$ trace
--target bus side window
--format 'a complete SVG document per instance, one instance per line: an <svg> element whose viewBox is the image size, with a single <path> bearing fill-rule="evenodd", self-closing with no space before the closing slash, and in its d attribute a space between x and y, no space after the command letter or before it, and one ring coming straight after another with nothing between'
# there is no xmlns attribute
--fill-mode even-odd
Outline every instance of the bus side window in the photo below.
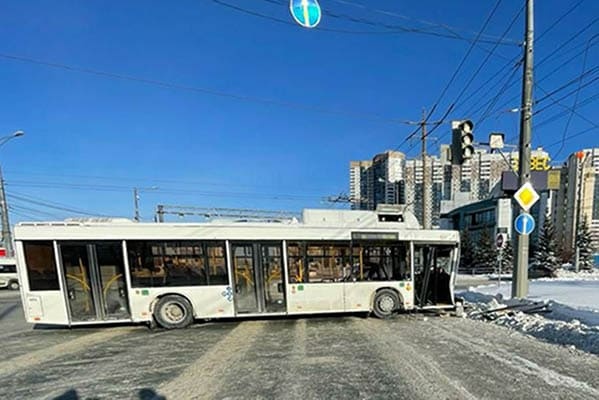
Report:
<svg viewBox="0 0 599 400"><path fill-rule="evenodd" d="M24 248L26 267L29 280L29 289L33 291L40 290L60 290L58 279L57 269L55 261L53 244L51 241L43 242L39 242L26 242L23 244Z"/></svg>
<svg viewBox="0 0 599 400"><path fill-rule="evenodd" d="M287 247L288 262L289 270L289 283L301 283L305 282L304 271L304 267L302 249L302 243L289 243Z"/></svg>

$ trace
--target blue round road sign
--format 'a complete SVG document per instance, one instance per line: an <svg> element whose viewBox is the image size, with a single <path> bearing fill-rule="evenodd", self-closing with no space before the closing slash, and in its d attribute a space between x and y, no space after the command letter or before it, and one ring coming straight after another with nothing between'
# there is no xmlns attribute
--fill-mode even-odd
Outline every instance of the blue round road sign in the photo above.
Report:
<svg viewBox="0 0 599 400"><path fill-rule="evenodd" d="M322 15L320 7L317 0L290 0L290 11L295 21L302 26L306 28L312 28L316 27L319 23Z"/></svg>
<svg viewBox="0 0 599 400"><path fill-rule="evenodd" d="M519 234L524 235L529 235L535 228L535 220L530 214L526 213L522 213L514 220L514 228Z"/></svg>

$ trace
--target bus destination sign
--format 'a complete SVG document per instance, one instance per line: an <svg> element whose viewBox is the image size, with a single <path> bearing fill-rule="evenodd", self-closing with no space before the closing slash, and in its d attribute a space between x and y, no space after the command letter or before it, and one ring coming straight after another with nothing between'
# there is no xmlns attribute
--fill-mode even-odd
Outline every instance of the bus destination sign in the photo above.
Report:
<svg viewBox="0 0 599 400"><path fill-rule="evenodd" d="M398 240L398 232L352 232L351 234L352 240Z"/></svg>

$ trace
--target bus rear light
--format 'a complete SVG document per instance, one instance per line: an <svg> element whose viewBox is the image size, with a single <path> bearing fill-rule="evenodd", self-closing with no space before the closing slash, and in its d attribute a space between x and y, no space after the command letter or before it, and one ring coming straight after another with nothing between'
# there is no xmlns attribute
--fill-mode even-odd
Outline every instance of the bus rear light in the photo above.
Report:
<svg viewBox="0 0 599 400"><path fill-rule="evenodd" d="M36 321L41 321L41 318L39 317L34 317L33 320Z"/></svg>

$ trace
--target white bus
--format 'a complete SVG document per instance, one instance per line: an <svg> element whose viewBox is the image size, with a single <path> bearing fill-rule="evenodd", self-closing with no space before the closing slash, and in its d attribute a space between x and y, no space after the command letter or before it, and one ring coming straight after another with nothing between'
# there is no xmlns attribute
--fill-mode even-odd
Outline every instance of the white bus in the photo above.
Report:
<svg viewBox="0 0 599 400"><path fill-rule="evenodd" d="M454 284L459 252L459 233L454 231L422 230L412 213L305 209L301 223L296 220L263 222L241 221L214 221L199 223L139 223L126 220L69 220L62 222L19 223L15 228L15 242L26 320L31 323L69 325L130 322L157 324L165 328L182 328L197 320L254 316L354 312L371 312L382 319L402 310L454 307Z"/></svg>

